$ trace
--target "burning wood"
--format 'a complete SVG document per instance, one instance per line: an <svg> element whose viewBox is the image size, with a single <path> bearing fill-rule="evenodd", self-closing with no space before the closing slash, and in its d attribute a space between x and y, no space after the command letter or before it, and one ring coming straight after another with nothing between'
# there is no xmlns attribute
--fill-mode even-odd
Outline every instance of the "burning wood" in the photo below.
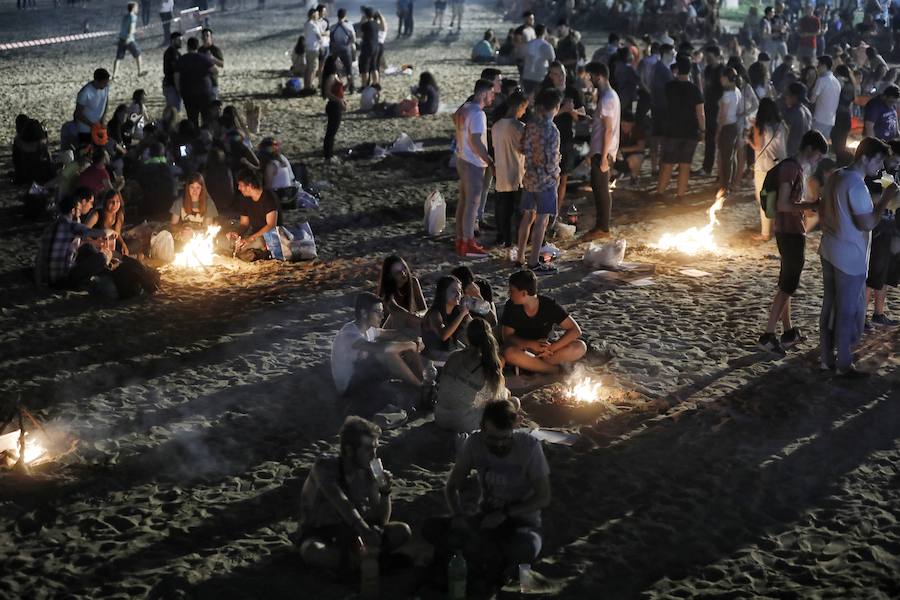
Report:
<svg viewBox="0 0 900 600"><path fill-rule="evenodd" d="M204 269L208 266L213 264L215 245L215 239L222 227L213 225L208 227L205 233L194 233L192 237L185 245L181 252L176 255L173 263L176 267L180 267L195 270Z"/></svg>
<svg viewBox="0 0 900 600"><path fill-rule="evenodd" d="M22 430L17 430L10 433L0 436L0 455L6 468L13 468L21 457L24 464L29 465L42 458L47 454L47 449L42 445L28 432L22 432ZM24 455L21 449L24 448Z"/></svg>
<svg viewBox="0 0 900 600"><path fill-rule="evenodd" d="M675 250L692 255L702 252L716 252L718 248L712 233L718 222L716 215L722 208L727 195L721 190L717 193L715 202L708 210L708 223L702 228L693 227L677 234L665 233L656 245L656 249L667 251Z"/></svg>
<svg viewBox="0 0 900 600"><path fill-rule="evenodd" d="M77 447L77 440L59 432L51 436L29 411L20 405L13 414L0 428L0 432L14 420L18 418L18 429L0 436L0 468L14 469L20 472L29 473L29 467L35 466L70 453ZM26 432L25 425L26 418L30 423L33 430Z"/></svg>

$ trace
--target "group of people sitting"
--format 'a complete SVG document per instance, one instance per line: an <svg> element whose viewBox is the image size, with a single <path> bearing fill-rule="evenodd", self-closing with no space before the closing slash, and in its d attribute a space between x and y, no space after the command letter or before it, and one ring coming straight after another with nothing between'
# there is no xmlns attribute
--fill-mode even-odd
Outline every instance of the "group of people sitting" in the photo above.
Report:
<svg viewBox="0 0 900 600"><path fill-rule="evenodd" d="M416 389L434 385L435 414L438 425L463 434L477 428L485 401L512 397L505 386L504 369L517 368L530 373L558 374L583 356L586 350L578 323L552 298L538 294L536 276L530 271L517 271L509 277L508 299L499 317L491 288L487 281L475 277L469 267L462 266L437 279L432 301L427 305L419 280L400 257L392 255L385 259L377 292L363 292L357 296L353 320L339 331L332 344L331 365L335 385L340 395L351 396L369 391L372 385L396 379ZM562 335L554 335L554 327L560 328Z"/></svg>

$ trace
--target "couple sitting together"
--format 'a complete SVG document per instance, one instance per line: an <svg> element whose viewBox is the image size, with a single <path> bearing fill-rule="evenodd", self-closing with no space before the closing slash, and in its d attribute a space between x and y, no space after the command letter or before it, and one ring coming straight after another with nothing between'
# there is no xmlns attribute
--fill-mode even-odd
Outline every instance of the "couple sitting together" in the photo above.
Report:
<svg viewBox="0 0 900 600"><path fill-rule="evenodd" d="M580 328L573 318L551 298L538 294L535 274L526 270L516 272L509 278L509 297L499 321L500 344L492 326L498 322L487 282L476 282L467 266L438 280L434 303L422 314L425 302L418 279L412 275L402 258L388 257L382 275L380 296L365 291L357 296L354 319L339 331L333 343L331 358L332 374L339 393L349 395L370 389L371 385L397 378L414 387L423 386L423 358L440 367L435 418L439 426L462 433L478 429L484 405L492 399L510 399L503 375L505 363L530 372L549 374L560 373L563 367L580 359L586 352ZM565 333L554 341L550 341L554 326L559 326Z"/></svg>

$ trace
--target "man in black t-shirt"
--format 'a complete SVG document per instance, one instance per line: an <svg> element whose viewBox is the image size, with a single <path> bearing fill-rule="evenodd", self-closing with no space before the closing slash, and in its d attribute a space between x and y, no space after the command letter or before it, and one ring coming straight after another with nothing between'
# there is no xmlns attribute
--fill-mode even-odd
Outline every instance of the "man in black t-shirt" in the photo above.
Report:
<svg viewBox="0 0 900 600"><path fill-rule="evenodd" d="M241 195L240 206L240 232L231 232L227 234L228 239L234 242L233 254L242 260L249 262L262 258L267 252L264 234L276 227L279 223L279 217L277 201L272 192L264 189L258 174L252 171L244 170L237 175L237 184L238 190Z"/></svg>
<svg viewBox="0 0 900 600"><path fill-rule="evenodd" d="M374 10L369 7L363 7L363 18L359 25L360 34L359 36L360 42L359 47L358 66L363 88L369 85L370 82L374 83L373 75L378 69L376 62L376 58L378 46L378 26L374 19Z"/></svg>
<svg viewBox="0 0 900 600"><path fill-rule="evenodd" d="M206 121L206 113L212 100L212 77L215 71L215 67L209 55L202 55L198 53L199 41L193 37L188 40L187 47L188 52L179 58L174 76L176 87L184 102L188 120L194 123L196 127L200 127L200 115L203 114Z"/></svg>
<svg viewBox="0 0 900 600"><path fill-rule="evenodd" d="M677 197L682 197L686 194L690 175L690 169L696 147L704 133L705 115L703 98L699 88L689 79L692 67L690 57L684 54L678 54L675 67L676 79L665 84L666 122L662 130L664 136L662 144L661 161L657 190L657 194L663 194L668 186L674 167L678 165Z"/></svg>
<svg viewBox="0 0 900 600"><path fill-rule="evenodd" d="M583 357L587 349L581 338L581 329L571 316L551 298L537 295L537 278L533 271L523 270L511 274L509 281L509 299L505 305L501 321L504 345L503 356L507 363L532 372L553 374L561 372L564 365L573 363ZM555 324L565 331L563 336L551 343L548 339L553 330Z"/></svg>
<svg viewBox="0 0 900 600"><path fill-rule="evenodd" d="M181 111L181 97L176 87L174 78L178 61L181 56L182 36L181 32L173 32L170 36L170 45L164 53L163 60L163 91L166 103L166 107L174 107L177 111Z"/></svg>
<svg viewBox="0 0 900 600"><path fill-rule="evenodd" d="M723 66L721 62L721 50L718 46L710 45L705 50L705 56L706 66L703 72L703 94L705 117L705 141L703 170L707 176L711 175L715 166L716 150L716 135L718 119L718 106L724 90L721 81Z"/></svg>
<svg viewBox="0 0 900 600"><path fill-rule="evenodd" d="M219 47L213 44L212 35L213 32L208 28L204 28L201 33L201 39L202 43L198 51L199 54L208 56L216 67L220 69L224 68L224 57L223 53ZM212 90L212 98L216 100L219 96L219 91L218 72L213 72L211 76Z"/></svg>

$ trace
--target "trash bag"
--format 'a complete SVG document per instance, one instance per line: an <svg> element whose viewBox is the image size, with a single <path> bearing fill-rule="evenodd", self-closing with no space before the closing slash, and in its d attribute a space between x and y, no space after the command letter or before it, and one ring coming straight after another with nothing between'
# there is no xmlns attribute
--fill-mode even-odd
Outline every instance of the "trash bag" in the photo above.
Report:
<svg viewBox="0 0 900 600"><path fill-rule="evenodd" d="M442 233L446 224L446 203L442 195L437 189L430 193L425 202L424 207L424 213L425 229L428 235L435 236Z"/></svg>
<svg viewBox="0 0 900 600"><path fill-rule="evenodd" d="M314 237L308 221L296 226L279 226L265 233L263 237L267 248L273 259L288 262L307 260L313 260L318 256Z"/></svg>
<svg viewBox="0 0 900 600"><path fill-rule="evenodd" d="M23 211L26 218L36 220L51 217L56 213L56 204L52 193L41 185L33 183L23 198Z"/></svg>
<svg viewBox="0 0 900 600"><path fill-rule="evenodd" d="M150 257L160 261L170 263L174 261L175 257L175 247L174 238L169 231L163 230L152 235L150 242Z"/></svg>
<svg viewBox="0 0 900 600"><path fill-rule="evenodd" d="M565 240L574 238L576 230L576 226L558 222L555 227L560 239Z"/></svg>
<svg viewBox="0 0 900 600"><path fill-rule="evenodd" d="M118 299L125 299L145 294L152 295L159 289L161 282L160 274L156 269L149 267L130 257L126 256L119 259L119 263L110 273L118 294Z"/></svg>
<svg viewBox="0 0 900 600"><path fill-rule="evenodd" d="M592 242L587 249L584 255L583 260L585 264L594 269L603 267L615 269L619 267L624 259L626 247L626 242L623 238L603 244Z"/></svg>
<svg viewBox="0 0 900 600"><path fill-rule="evenodd" d="M423 147L421 145L416 143L407 133L401 133L391 146L389 151L393 154L402 153L411 153L420 151Z"/></svg>

